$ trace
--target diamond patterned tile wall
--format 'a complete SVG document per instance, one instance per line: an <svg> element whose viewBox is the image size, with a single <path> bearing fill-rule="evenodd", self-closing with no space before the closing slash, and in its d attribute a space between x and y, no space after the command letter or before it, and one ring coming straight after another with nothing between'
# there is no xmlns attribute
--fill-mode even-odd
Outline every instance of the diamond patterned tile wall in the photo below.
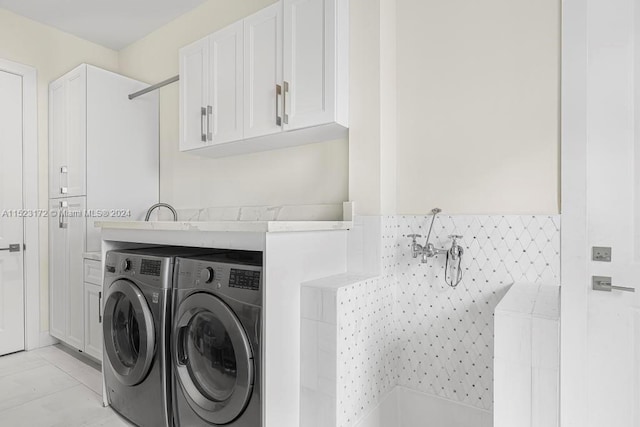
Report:
<svg viewBox="0 0 640 427"><path fill-rule="evenodd" d="M395 263L395 275L397 298L394 310L397 336L397 381L399 385L457 401L483 409L492 410L493 352L493 315L495 307L505 293L509 285L515 282L529 282L555 284L560 283L560 216L441 216L436 219L430 241L438 247L450 248L449 234L459 234L464 236L461 243L465 250L462 262L464 276L458 288L450 288L444 281L444 257L438 256L423 264L411 256L409 233L427 234L431 216L396 216L397 237Z"/></svg>
<svg viewBox="0 0 640 427"><path fill-rule="evenodd" d="M378 404L383 397L396 386L398 375L398 324L396 316L397 290L395 275L397 266L398 242L397 234L398 224L396 217L384 217L382 223L382 256L381 277L357 283L347 287L340 288L337 293L337 412L337 427L352 426Z"/></svg>

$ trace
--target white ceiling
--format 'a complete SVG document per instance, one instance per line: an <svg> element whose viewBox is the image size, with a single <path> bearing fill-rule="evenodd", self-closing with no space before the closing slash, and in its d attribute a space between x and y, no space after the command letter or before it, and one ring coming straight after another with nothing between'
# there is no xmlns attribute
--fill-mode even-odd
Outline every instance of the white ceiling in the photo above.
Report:
<svg viewBox="0 0 640 427"><path fill-rule="evenodd" d="M207 0L0 0L0 7L36 21L43 23L85 39L113 49L119 50L199 5Z"/></svg>

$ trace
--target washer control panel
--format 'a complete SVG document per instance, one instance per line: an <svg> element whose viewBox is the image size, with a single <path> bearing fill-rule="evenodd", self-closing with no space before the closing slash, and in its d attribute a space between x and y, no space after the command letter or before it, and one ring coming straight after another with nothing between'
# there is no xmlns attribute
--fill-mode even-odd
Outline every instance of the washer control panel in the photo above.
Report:
<svg viewBox="0 0 640 427"><path fill-rule="evenodd" d="M111 251L107 253L105 264L105 279L117 277L125 277L151 285L166 288L171 286L172 259L170 258L157 257L122 251Z"/></svg>

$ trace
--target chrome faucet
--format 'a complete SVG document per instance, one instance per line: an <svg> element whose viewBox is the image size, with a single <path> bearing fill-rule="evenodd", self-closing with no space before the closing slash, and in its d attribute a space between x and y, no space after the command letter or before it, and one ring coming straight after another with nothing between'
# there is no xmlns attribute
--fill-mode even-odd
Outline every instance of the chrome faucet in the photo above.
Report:
<svg viewBox="0 0 640 427"><path fill-rule="evenodd" d="M427 263L428 259L442 254L446 255L445 272L445 280L448 285L455 288L462 281L462 271L461 262L464 251L457 241L463 238L459 235L450 235L449 238L453 240L450 249L437 248L434 244L429 241L436 215L442 211L438 208L432 209L432 219L425 243L422 245L417 242L417 238L422 238L421 234L410 234L406 237L412 238L411 249L412 257L417 258L419 254L422 263Z"/></svg>
<svg viewBox="0 0 640 427"><path fill-rule="evenodd" d="M177 221L178 216L176 210L170 205L166 203L158 203L153 205L148 209L148 210L145 217L145 221L149 221L152 212L156 209L161 207L165 207L169 209L172 212L173 216L173 222Z"/></svg>
<svg viewBox="0 0 640 427"><path fill-rule="evenodd" d="M439 254L446 254L448 250L436 248L433 244L429 242L432 229L437 214L441 212L441 209L435 207L432 211L432 218L426 241L424 245L419 244L416 239L423 236L419 234L409 234L408 237L412 238L412 254L413 258L417 258L418 255L421 255L421 263L427 263L428 259L433 257Z"/></svg>

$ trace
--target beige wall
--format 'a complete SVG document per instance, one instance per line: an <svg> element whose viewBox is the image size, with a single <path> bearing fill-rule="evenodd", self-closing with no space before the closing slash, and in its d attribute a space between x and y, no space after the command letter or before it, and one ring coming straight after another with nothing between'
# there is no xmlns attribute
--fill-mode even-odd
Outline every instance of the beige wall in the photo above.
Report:
<svg viewBox="0 0 640 427"><path fill-rule="evenodd" d="M436 205L451 213L554 213L558 211L559 91L560 0L450 0L351 0L351 88L351 147L343 140L224 159L205 159L178 152L178 84L161 89L161 198L179 207L338 203L351 198L360 214L426 213ZM149 82L157 82L178 73L179 48L270 4L273 0L211 0L118 53L0 9L0 57L36 67L38 71L38 117L40 180L40 206L47 206L47 83L83 61ZM46 223L41 223L42 330L48 329L47 242Z"/></svg>
<svg viewBox="0 0 640 427"><path fill-rule="evenodd" d="M437 205L448 213L557 213L559 209L559 104L560 0L397 0L398 32L397 47L398 114L397 211L402 214L425 213Z"/></svg>
<svg viewBox="0 0 640 427"><path fill-rule="evenodd" d="M341 203L347 199L347 178L348 146L346 141L336 141L243 156L220 159L201 158L178 152L179 124L178 99L178 84L160 90L161 197L162 201L169 202L180 208L223 206ZM179 73L178 49L271 4L273 0L211 0L121 51L119 59L121 73L148 82L160 81Z"/></svg>
<svg viewBox="0 0 640 427"><path fill-rule="evenodd" d="M36 68L38 81L38 123L39 179L39 207L48 207L48 83L81 63L86 62L116 72L118 68L118 55L115 51L105 48L4 10L0 8L0 58L6 59ZM48 237L46 220L40 223L40 247L41 319L41 330L48 331Z"/></svg>

